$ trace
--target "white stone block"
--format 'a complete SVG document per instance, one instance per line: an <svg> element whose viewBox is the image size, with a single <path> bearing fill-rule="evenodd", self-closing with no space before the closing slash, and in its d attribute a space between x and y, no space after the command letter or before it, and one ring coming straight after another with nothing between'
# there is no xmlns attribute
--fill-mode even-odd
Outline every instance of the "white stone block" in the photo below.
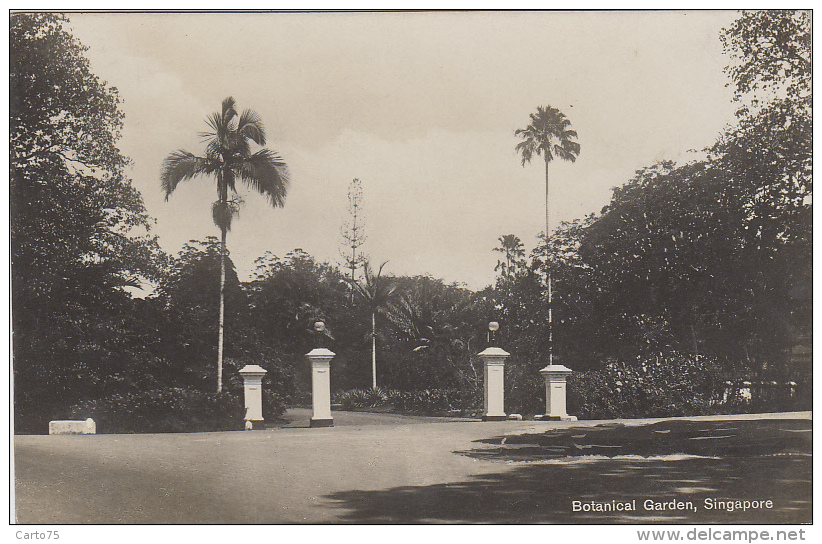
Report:
<svg viewBox="0 0 822 544"><path fill-rule="evenodd" d="M96 424L93 419L89 418L85 420L55 420L49 422L49 435L55 435L78 434L96 434Z"/></svg>
<svg viewBox="0 0 822 544"><path fill-rule="evenodd" d="M509 414L508 417L509 420L514 420L519 421L523 420L523 416L520 414L512 413L514 414Z"/></svg>

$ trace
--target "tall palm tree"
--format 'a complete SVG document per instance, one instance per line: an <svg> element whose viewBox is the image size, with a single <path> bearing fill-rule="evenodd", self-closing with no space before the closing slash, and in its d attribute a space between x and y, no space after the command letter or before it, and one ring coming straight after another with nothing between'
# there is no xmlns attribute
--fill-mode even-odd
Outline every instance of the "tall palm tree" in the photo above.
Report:
<svg viewBox="0 0 822 544"><path fill-rule="evenodd" d="M382 271L387 261L380 266L376 276L372 272L369 263L365 262L363 266L364 278L361 282L351 281L352 285L359 296L366 304L371 314L372 329L371 333L372 355L372 388L377 389L376 368L376 314L383 311L397 288L396 282L391 278L382 276Z"/></svg>
<svg viewBox="0 0 822 544"><path fill-rule="evenodd" d="M523 244L517 236L512 234L508 234L498 238L500 246L493 249L493 251L505 254L505 261L498 261L495 271L502 269L503 276L511 279L513 275L513 265L521 263L525 253Z"/></svg>
<svg viewBox="0 0 822 544"><path fill-rule="evenodd" d="M524 129L516 129L515 135L523 140L517 144L516 149L522 156L522 166L530 162L534 154L542 155L545 162L546 206L546 224L545 231L547 282L549 345L549 364L553 364L552 307L552 277L548 263L548 242L550 234L549 169L549 163L556 157L567 161L574 162L579 154L581 146L576 142L577 132L571 129L571 123L564 114L557 109L550 106L546 107L539 106L536 113L530 114L530 124Z"/></svg>
<svg viewBox="0 0 822 544"><path fill-rule="evenodd" d="M238 115L234 99L229 97L223 100L221 110L207 117L206 122L210 130L200 134L206 147L204 156L196 156L188 151L180 150L173 152L164 161L161 176L161 183L167 200L180 182L197 177L211 177L215 179L218 198L211 207L214 222L221 230L221 257L217 378L217 392L222 391L222 381L226 261L226 236L231 227L232 219L238 214L242 201L236 193L236 180L240 180L266 197L273 207L283 207L289 184L289 175L286 165L278 154L263 148L252 152L251 142L261 147L266 143L265 131L259 115L248 108Z"/></svg>

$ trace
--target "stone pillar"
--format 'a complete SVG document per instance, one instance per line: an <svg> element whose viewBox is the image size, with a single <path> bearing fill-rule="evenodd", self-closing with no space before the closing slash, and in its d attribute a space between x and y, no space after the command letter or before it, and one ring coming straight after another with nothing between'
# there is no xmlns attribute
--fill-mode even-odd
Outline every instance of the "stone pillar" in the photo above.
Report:
<svg viewBox="0 0 822 544"><path fill-rule="evenodd" d="M264 428L264 421L262 411L262 379L268 371L257 365L247 365L238 371L242 375L244 382L244 400L246 412L245 417L245 430L260 429Z"/></svg>
<svg viewBox="0 0 822 544"><path fill-rule="evenodd" d="M312 393L313 415L310 421L310 427L329 427L333 426L333 419L331 415L330 402L330 362L336 354L325 348L315 348L305 356L310 360L312 368Z"/></svg>
<svg viewBox="0 0 822 544"><path fill-rule="evenodd" d="M483 421L499 421L507 419L504 409L504 366L505 360L510 354L497 347L490 347L478 354L484 363L484 408L482 417Z"/></svg>
<svg viewBox="0 0 822 544"><path fill-rule="evenodd" d="M562 365L549 365L539 371L545 381L546 403L546 413L541 416L537 416L537 419L543 420L564 421L575 421L578 419L574 416L569 416L566 411L566 379L572 372L572 370Z"/></svg>

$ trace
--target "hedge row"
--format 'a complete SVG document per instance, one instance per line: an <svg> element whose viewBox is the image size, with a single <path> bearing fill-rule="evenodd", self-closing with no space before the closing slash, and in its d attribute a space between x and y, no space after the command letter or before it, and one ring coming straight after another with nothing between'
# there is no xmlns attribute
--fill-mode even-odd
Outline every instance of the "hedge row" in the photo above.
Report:
<svg viewBox="0 0 822 544"><path fill-rule="evenodd" d="M811 410L808 389L802 382L792 388L775 386L765 390L754 389L752 397L746 394L746 388L740 379L733 379L716 361L700 356L673 354L647 356L630 362L609 362L600 370L574 373L568 378L567 411L582 419L603 419L684 416L767 411ZM337 393L333 401L350 410L384 407L400 412L439 415L458 413L465 415L478 415L482 408L482 390L430 389L414 391L387 391L379 388L375 390L358 389ZM531 415L544 412L545 404L544 382L538 374L522 368L506 368L505 412Z"/></svg>
<svg viewBox="0 0 822 544"><path fill-rule="evenodd" d="M218 394L206 393L196 389L175 387L134 393L114 394L106 397L84 401L72 406L68 414L69 419L94 419L99 433L154 433L243 430L245 414L243 392L235 390ZM281 415L285 407L281 397L270 391L263 389L263 415L268 420L275 419Z"/></svg>
<svg viewBox="0 0 822 544"><path fill-rule="evenodd" d="M381 388L374 389L357 389L339 392L333 396L333 402L340 405L343 409L352 410L375 408L388 408L398 412L428 415L453 415L456 411L461 415L474 415L479 413L482 405L481 392L475 391L465 391L458 389L429 389L409 391L385 390Z"/></svg>

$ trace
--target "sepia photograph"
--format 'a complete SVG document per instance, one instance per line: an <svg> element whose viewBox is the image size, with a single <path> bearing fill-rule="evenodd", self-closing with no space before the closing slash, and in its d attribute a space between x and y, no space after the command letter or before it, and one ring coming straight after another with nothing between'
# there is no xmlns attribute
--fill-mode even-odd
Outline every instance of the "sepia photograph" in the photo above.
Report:
<svg viewBox="0 0 822 544"><path fill-rule="evenodd" d="M69 540L96 526L209 526L223 536L227 527L265 525L560 525L623 541L712 540L806 540L812 527L812 10L694 10L493 11L484 10L188 11L9 11L10 530L16 540Z"/></svg>

